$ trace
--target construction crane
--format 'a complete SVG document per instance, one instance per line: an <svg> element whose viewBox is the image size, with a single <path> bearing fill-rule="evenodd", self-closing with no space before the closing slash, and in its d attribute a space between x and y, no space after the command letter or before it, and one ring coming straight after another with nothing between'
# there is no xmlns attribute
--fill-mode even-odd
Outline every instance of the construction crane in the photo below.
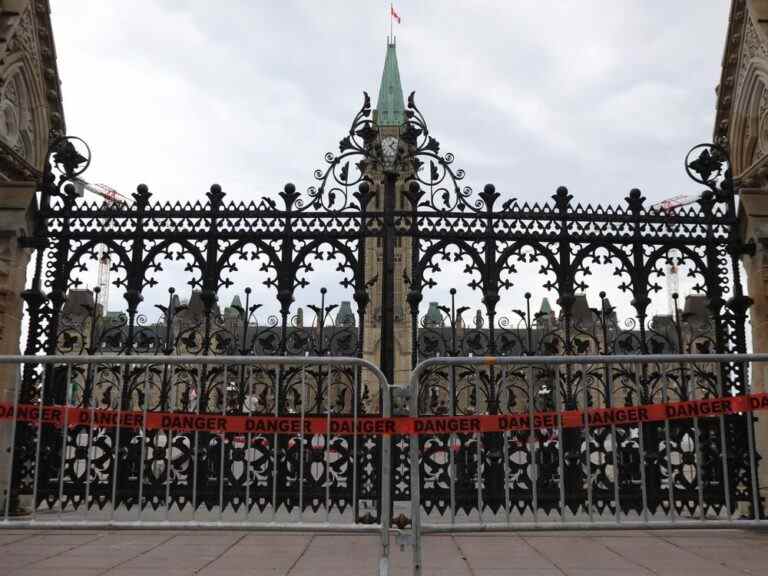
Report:
<svg viewBox="0 0 768 576"><path fill-rule="evenodd" d="M674 318L676 311L676 305L674 295L679 293L679 272L677 262L680 257L680 252L675 247L668 252L668 261L665 271L667 287L666 286L669 314ZM669 216L673 215L676 210L680 208L694 203L698 201L701 196L693 195L680 195L658 202L650 207L665 213Z"/></svg>
<svg viewBox="0 0 768 576"><path fill-rule="evenodd" d="M110 284L110 274L111 266L109 253L107 245L102 244L97 245L97 259L99 264L97 278L97 285L99 288L99 293L97 297L97 304L101 304L103 314L107 313L108 307ZM85 191L95 194L104 199L104 207L110 207L116 204L123 203L128 203L129 199L111 187L100 183L90 183L81 178L75 178L71 181L75 184L79 196L83 196Z"/></svg>

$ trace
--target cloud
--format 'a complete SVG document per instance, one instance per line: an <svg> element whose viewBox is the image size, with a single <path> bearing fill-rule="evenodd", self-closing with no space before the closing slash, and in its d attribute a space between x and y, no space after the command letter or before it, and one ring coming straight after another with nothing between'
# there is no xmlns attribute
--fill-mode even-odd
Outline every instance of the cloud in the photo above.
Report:
<svg viewBox="0 0 768 576"><path fill-rule="evenodd" d="M611 126L619 138L623 135L642 138L653 143L662 143L680 135L694 132L696 127L691 116L696 111L686 106L692 97L684 88L665 83L643 82L618 90L602 102L599 111L605 125Z"/></svg>
<svg viewBox="0 0 768 576"><path fill-rule="evenodd" d="M688 0L671 3L579 1L504 2L447 0L439 2L401 2L402 25L396 27L401 74L406 91L417 90L417 101L444 150L456 153L456 166L467 170L466 182L479 191L486 182L494 182L504 198L515 197L522 202L540 202L566 184L579 202L622 203L629 189L638 185L651 202L698 189L686 177L680 165L689 145L711 138L715 97L729 8L729 0ZM302 191L313 184L312 174L345 133L366 89L375 100L381 73L388 23L385 3L340 1L228 2L224 8L207 0L184 2L141 0L122 2L52 0L52 15L69 132L90 142L95 159L87 177L129 192L145 181L160 200L202 200L211 183L220 182L231 199L246 200L277 192L290 180Z"/></svg>

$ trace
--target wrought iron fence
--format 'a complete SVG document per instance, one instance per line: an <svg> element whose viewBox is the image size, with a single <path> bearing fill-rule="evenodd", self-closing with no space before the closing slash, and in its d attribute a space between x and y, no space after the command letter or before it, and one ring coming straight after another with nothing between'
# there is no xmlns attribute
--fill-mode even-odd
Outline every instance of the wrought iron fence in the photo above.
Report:
<svg viewBox="0 0 768 576"><path fill-rule="evenodd" d="M291 357L105 356L0 357L3 376L16 381L13 397L0 404L0 434L6 495L0 527L237 528L279 530L352 530L382 533L382 562L388 559L390 512L389 470L390 438L377 431L376 422L389 415L389 394L381 394L381 408L369 406L362 391L365 372L385 392L388 386L379 369L363 359L342 357ZM35 398L24 397L17 377L25 367L45 373Z"/></svg>
<svg viewBox="0 0 768 576"><path fill-rule="evenodd" d="M418 361L437 355L553 355L747 352L745 325L751 300L744 294L738 260L754 248L739 239L736 202L726 151L718 145L695 146L686 158L685 169L703 191L698 202L673 214L646 205L642 192L634 188L619 205L582 205L562 186L543 203L521 202L490 184L477 193L463 183L464 171L455 168L453 154L443 153L411 95L402 127L377 127L367 94L336 154L327 153L325 168L315 171L316 184L302 194L290 183L278 195L245 202L227 201L221 186L213 185L201 201L155 201L148 187L140 184L131 202L94 203L79 197L76 185L91 159L83 142L70 137L53 142L38 201L35 230L22 244L36 250L34 272L25 297L28 325L25 354L197 355L356 356L378 362L388 381L401 384ZM671 266L683 267L691 280L695 314L673 293L674 313L664 317L652 314L652 301L663 293L662 282ZM82 289L88 273L106 261L112 288L122 295L121 311L103 310L104 294ZM393 500L409 501L408 437L394 438ZM473 323L464 302L437 302L427 308L423 301L448 278L462 295L479 293L480 309ZM306 320L296 304L297 294L318 286L316 268L331 263L339 283L332 291L320 290ZM478 395L492 413L505 410L496 372L484 385L461 384L462 394ZM56 374L31 366L25 369L21 391L23 402L34 402ZM521 302L510 301L515 289L526 282L551 296L560 311L532 311L530 294ZM614 286L607 285L596 308L582 297L598 285L596 269L608 269ZM738 364L724 364L722 378L743 392L746 380ZM166 302L151 306L144 300L156 285L171 284ZM242 296L222 311L219 296L237 285ZM608 299L625 294L629 301L622 322ZM747 475L750 455L742 452L731 464ZM186 283L193 292L189 303L179 300L178 288ZM164 271L177 265L173 279Z"/></svg>
<svg viewBox="0 0 768 576"><path fill-rule="evenodd" d="M411 542L414 546L414 574L420 574L422 533L479 530L768 526L761 497L753 411L768 409L768 394L753 394L746 376L768 367L768 355L689 354L685 355L636 355L489 357L435 357L420 363L411 374L411 418L391 418L388 383L377 366L355 357L159 356L0 357L1 376L16 383L11 400L0 403L0 449L8 471L1 527L241 528L275 530L347 530L380 533L382 540L379 573L387 574L393 488L392 471L400 462L390 454L392 440L410 437ZM24 397L21 375L25 365L40 372L41 387L32 399ZM366 397L364 371L376 381L378 402Z"/></svg>
<svg viewBox="0 0 768 576"><path fill-rule="evenodd" d="M768 355L651 355L512 357L436 357L419 363L411 376L411 410L421 420L411 444L412 510L417 574L421 565L421 533L481 530L768 526L759 481L753 410L768 409L768 394L748 396L749 386L730 377L737 372L743 376L768 367ZM494 396L482 391L496 381L502 402L492 407Z"/></svg>

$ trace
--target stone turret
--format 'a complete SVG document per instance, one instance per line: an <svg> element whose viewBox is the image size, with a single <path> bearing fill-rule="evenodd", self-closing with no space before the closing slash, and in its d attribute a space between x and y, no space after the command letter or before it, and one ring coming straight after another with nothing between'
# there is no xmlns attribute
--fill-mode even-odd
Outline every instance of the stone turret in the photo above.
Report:
<svg viewBox="0 0 768 576"><path fill-rule="evenodd" d="M91 312L89 310L95 305L95 301L93 291L89 289L71 289L68 293L62 311L62 315L72 318L77 318L86 316L90 316Z"/></svg>
<svg viewBox="0 0 768 576"><path fill-rule="evenodd" d="M240 318L241 311L243 308L239 296L235 295L230 305L224 309L223 315L226 320L231 319L236 320Z"/></svg>
<svg viewBox="0 0 768 576"><path fill-rule="evenodd" d="M590 308L585 294L576 294L574 302L571 309L571 319L574 325L585 327L591 325L594 321L594 317L591 309Z"/></svg>
<svg viewBox="0 0 768 576"><path fill-rule="evenodd" d="M356 324L356 320L355 315L352 309L350 301L342 301L336 317L336 325L340 327L354 327Z"/></svg>
<svg viewBox="0 0 768 576"><path fill-rule="evenodd" d="M438 307L438 302L430 302L427 312L424 317L423 323L425 327L429 327L434 328L439 327L443 327L444 321L442 313Z"/></svg>
<svg viewBox="0 0 768 576"><path fill-rule="evenodd" d="M555 313L550 304L549 300L545 296L542 300L541 306L536 316L534 323L535 327L541 329L548 330L554 327L557 321Z"/></svg>
<svg viewBox="0 0 768 576"><path fill-rule="evenodd" d="M683 314L684 320L691 323L702 324L707 322L710 317L710 312L708 308L708 299L706 295L688 295L685 299Z"/></svg>

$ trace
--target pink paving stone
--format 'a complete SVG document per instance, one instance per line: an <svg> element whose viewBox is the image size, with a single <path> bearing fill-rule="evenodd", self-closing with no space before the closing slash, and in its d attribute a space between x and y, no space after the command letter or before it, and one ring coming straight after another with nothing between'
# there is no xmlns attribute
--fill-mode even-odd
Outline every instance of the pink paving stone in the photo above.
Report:
<svg viewBox="0 0 768 576"><path fill-rule="evenodd" d="M63 569L98 569L105 570L118 564L125 559L102 554L97 556L82 556L76 557L59 555L34 563L33 566L39 569L50 569L54 570Z"/></svg>
<svg viewBox="0 0 768 576"><path fill-rule="evenodd" d="M540 538L536 536L528 536L524 539L543 556L562 569L596 569L629 570L642 571L643 568L587 537L574 535L570 537L554 538Z"/></svg>
<svg viewBox="0 0 768 576"><path fill-rule="evenodd" d="M55 571L48 569L41 569L32 567L12 570L7 576L90 576L98 576L103 573L103 569L59 569Z"/></svg>
<svg viewBox="0 0 768 576"><path fill-rule="evenodd" d="M196 574L196 569L167 569L161 571L153 568L143 569L118 567L98 576L192 576ZM56 576L54 573L49 576Z"/></svg>
<svg viewBox="0 0 768 576"><path fill-rule="evenodd" d="M473 567L473 575L476 576L563 576L563 572L555 568L528 568L492 569L477 569Z"/></svg>
<svg viewBox="0 0 768 576"><path fill-rule="evenodd" d="M70 534L47 531L22 533L21 540L0 544L1 576L92 576L271 576L326 574L337 576L375 574L379 553L379 539L377 535L309 534L222 532L171 533L162 531L134 533L112 531ZM423 543L423 576L608 576L706 576L763 575L768 557L768 532L722 531L688 533L680 532L623 532L571 533L470 534L425 536ZM392 538L391 559L391 576L411 575L411 549L400 550Z"/></svg>
<svg viewBox="0 0 768 576"><path fill-rule="evenodd" d="M462 536L453 538L474 570L483 569L489 570L496 569L546 569L552 567L552 563L522 539L515 535L500 536L496 535L488 535L484 537Z"/></svg>

